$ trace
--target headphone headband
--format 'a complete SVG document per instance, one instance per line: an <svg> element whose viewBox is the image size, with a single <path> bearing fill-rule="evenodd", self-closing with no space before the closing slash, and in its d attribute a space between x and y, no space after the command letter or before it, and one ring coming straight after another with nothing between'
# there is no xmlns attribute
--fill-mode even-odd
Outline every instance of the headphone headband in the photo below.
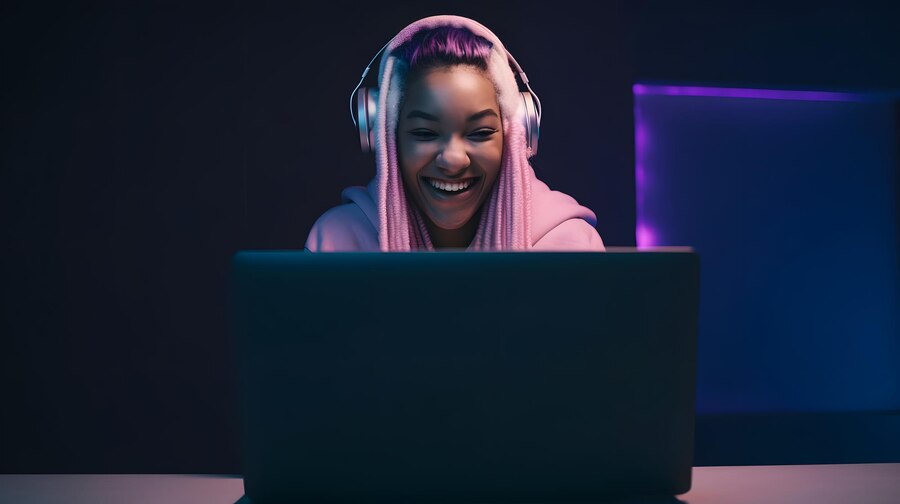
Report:
<svg viewBox="0 0 900 504"><path fill-rule="evenodd" d="M520 92L525 106L525 128L527 143L535 155L537 151L542 107L538 97L531 88L528 78L521 66L496 35L482 24L472 19L459 16L443 15L423 18L408 25L394 36L376 53L362 73L359 81L350 96L350 113L351 119L360 136L360 141L363 152L370 152L375 149L372 136L373 122L376 116L379 92L378 88L362 88L357 97L357 116L353 112L353 97L358 91L376 58L401 35L408 37L422 29L435 26L454 26L457 22L477 35L482 31L492 43L503 49L511 68L528 90L527 92ZM440 21L440 25L434 25L435 21Z"/></svg>

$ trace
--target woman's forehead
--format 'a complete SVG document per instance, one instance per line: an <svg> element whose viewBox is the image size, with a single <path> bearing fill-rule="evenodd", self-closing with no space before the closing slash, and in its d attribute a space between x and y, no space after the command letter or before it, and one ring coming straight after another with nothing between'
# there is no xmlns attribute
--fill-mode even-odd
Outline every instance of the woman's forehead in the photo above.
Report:
<svg viewBox="0 0 900 504"><path fill-rule="evenodd" d="M495 85L481 71L462 66L454 67L434 69L411 80L407 88L407 98L404 104L406 114L415 111L425 112L425 115L439 116L450 115L467 115L490 108L499 114ZM418 114L419 118L424 114Z"/></svg>

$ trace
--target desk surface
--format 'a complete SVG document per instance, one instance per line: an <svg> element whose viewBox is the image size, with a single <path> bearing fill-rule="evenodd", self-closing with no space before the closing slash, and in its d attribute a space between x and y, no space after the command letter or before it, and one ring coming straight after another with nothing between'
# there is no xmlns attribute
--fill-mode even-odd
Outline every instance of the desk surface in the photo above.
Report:
<svg viewBox="0 0 900 504"><path fill-rule="evenodd" d="M677 497L683 502L690 504L802 504L806 503L817 504L897 504L900 500L900 463L886 464L694 467L692 491ZM69 503L189 504L233 504L243 495L242 478L235 476L200 475L0 475L0 502L27 504Z"/></svg>

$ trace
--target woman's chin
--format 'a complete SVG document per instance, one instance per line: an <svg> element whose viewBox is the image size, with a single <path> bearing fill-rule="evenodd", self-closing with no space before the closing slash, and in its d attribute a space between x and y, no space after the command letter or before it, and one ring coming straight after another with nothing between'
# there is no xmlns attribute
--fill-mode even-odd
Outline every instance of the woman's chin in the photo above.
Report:
<svg viewBox="0 0 900 504"><path fill-rule="evenodd" d="M475 209L465 209L452 214L439 212L435 210L427 213L427 216L432 226L439 228L442 230L449 231L459 230L468 225L474 225L473 221L479 217L481 206Z"/></svg>

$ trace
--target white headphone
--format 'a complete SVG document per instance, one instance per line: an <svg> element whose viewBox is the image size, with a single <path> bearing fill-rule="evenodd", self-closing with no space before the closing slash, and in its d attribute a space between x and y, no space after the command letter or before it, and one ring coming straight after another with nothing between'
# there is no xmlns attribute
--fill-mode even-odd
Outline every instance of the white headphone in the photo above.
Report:
<svg viewBox="0 0 900 504"><path fill-rule="evenodd" d="M383 50L395 40L397 34L385 44L372 59L363 72L359 82L350 96L350 115L354 125L358 132L362 151L368 153L374 150L373 126L377 113L377 106L380 90L376 87L366 87L360 88L374 61ZM527 143L533 154L537 153L538 142L540 130L541 108L540 100L531 88L525 72L512 55L501 43L513 70L529 90L519 93L525 106L524 125ZM457 16L456 18L464 23L469 23L482 29L492 36L495 43L499 42L499 38L485 26L473 20ZM355 117L353 111L353 96L359 90L357 97L357 111ZM407 26L414 25L417 21Z"/></svg>

